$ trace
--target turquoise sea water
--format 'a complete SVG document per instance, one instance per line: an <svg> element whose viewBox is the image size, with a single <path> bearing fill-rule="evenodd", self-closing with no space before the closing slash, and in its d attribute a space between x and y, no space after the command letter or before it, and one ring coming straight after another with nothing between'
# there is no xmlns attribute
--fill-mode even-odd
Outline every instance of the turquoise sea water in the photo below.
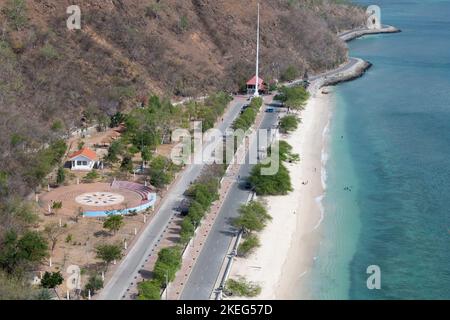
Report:
<svg viewBox="0 0 450 320"><path fill-rule="evenodd" d="M336 104L330 130L329 160L327 164L327 192L324 200L325 218L322 226L323 237L312 274L307 277L312 298L329 299L450 299L450 1L404 0L381 0L377 1L354 1L364 5L377 4L381 7L383 22L403 29L401 34L369 36L350 42L350 55L360 57L373 63L373 68L361 79L336 87ZM368 290L366 269L370 265L378 265L381 269L381 290Z"/></svg>

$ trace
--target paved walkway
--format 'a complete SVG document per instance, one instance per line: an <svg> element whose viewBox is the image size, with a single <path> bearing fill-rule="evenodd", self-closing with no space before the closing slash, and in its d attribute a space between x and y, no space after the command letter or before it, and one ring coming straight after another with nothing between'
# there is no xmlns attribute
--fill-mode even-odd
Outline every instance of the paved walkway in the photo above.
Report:
<svg viewBox="0 0 450 320"><path fill-rule="evenodd" d="M219 191L220 199L213 204L213 206L211 210L202 222L201 226L198 229L196 235L184 255L183 258L181 270L177 273L174 281L169 284L167 296L168 300L176 300L180 299L184 286L187 282L195 264L202 250L207 238L210 233L212 228L227 197L232 186L236 183L241 166L240 163L244 163L247 151L252 142L252 140L245 139L236 152L235 160L234 163L229 166L223 179ZM252 127L254 130L260 127L264 116L265 108L265 104L268 101L272 101L273 96L267 96L259 113L258 114ZM162 298L166 298L164 294Z"/></svg>
<svg viewBox="0 0 450 320"><path fill-rule="evenodd" d="M193 180L197 178L203 166L199 164L191 164L185 168L183 172L179 174L178 178L172 185L155 210L152 221L148 223L130 245L129 249L120 264L116 265L108 274L108 281L105 287L97 298L105 300L115 300L129 298L129 293L133 291L140 274L144 274L149 273L145 263L150 262L149 257L156 254L155 250L167 232L170 224L175 218L174 209L183 198L183 194ZM229 127L239 113L241 107L246 101L241 98L236 98L230 104L223 118L223 121L219 121L216 127L224 132L227 127Z"/></svg>

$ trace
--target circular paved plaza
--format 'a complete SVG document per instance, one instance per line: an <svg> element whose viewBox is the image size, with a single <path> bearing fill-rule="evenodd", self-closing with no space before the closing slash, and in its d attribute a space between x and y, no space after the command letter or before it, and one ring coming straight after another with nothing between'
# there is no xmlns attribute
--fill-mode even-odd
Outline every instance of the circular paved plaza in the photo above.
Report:
<svg viewBox="0 0 450 320"><path fill-rule="evenodd" d="M90 206L97 206L99 207L120 204L125 200L124 196L117 193L105 192L92 192L90 193L85 193L75 198L75 201L80 204Z"/></svg>
<svg viewBox="0 0 450 320"><path fill-rule="evenodd" d="M39 196L39 201L44 213L48 213L48 208L55 202L62 202L62 208L58 210L58 215L69 216L73 216L76 212L83 211L95 211L100 210L104 211L117 210L122 210L125 208L132 208L142 204L142 196L139 194L130 190L123 189L111 188L111 185L106 183L93 183L91 184L85 184L65 186L53 189L49 192L45 192Z"/></svg>

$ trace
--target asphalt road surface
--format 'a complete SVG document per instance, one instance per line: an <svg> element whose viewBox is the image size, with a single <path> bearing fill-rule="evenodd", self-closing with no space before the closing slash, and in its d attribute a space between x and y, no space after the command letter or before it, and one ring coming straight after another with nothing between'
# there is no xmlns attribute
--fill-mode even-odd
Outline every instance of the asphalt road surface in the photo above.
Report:
<svg viewBox="0 0 450 320"><path fill-rule="evenodd" d="M212 293L218 276L228 249L233 238L237 231L231 224L231 220L238 216L238 209L241 204L245 204L250 195L250 191L244 189L237 180L235 181L228 194L202 250L195 264L191 274L185 286L181 296L181 300L209 300ZM270 129L277 124L279 113L265 113L260 129ZM239 174L242 179L250 175L250 171L253 166L246 161L240 168ZM253 145L258 142L253 141ZM246 157L248 161L248 153ZM267 107L263 106L263 109Z"/></svg>
<svg viewBox="0 0 450 320"><path fill-rule="evenodd" d="M186 168L186 170L165 198L159 210L140 236L138 240L116 270L107 284L100 294L98 299L103 300L119 300L124 298L127 290L134 284L134 280L138 273L142 268L146 260L152 252L152 249L158 241L162 233L176 212L174 210L183 198L183 194L189 186L191 182L195 180L201 172L204 164L192 164ZM232 107L224 116L224 121L217 127L223 132L230 126L238 115L242 107L247 102L242 98L237 98L232 103Z"/></svg>

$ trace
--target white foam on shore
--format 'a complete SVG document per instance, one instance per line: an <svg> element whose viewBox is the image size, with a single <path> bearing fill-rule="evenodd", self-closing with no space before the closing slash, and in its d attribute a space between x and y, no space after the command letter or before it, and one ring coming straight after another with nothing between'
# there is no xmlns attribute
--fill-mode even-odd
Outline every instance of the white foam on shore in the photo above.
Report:
<svg viewBox="0 0 450 320"><path fill-rule="evenodd" d="M319 228L323 220L324 220L325 212L323 204L323 200L325 196L324 194L315 199L318 206L319 206L320 210L320 218L316 225L314 226L313 230L315 230Z"/></svg>
<svg viewBox="0 0 450 320"><path fill-rule="evenodd" d="M328 121L322 133L323 143L322 151L321 152L321 179L322 187L325 191L327 187L326 181L327 183L327 174L326 167L329 157L329 155L327 151L327 141L329 137L331 119L328 119Z"/></svg>
<svg viewBox="0 0 450 320"><path fill-rule="evenodd" d="M322 135L323 141L323 145L321 153L321 182L324 193L320 196L315 199L317 204L319 207L321 215L319 220L313 229L316 230L319 228L324 219L325 213L324 204L323 206L323 201L325 197L325 193L327 188L327 177L328 179L327 173L326 166L329 159L329 155L327 151L327 143L329 138L330 128L331 119L329 118L327 123L323 130Z"/></svg>

